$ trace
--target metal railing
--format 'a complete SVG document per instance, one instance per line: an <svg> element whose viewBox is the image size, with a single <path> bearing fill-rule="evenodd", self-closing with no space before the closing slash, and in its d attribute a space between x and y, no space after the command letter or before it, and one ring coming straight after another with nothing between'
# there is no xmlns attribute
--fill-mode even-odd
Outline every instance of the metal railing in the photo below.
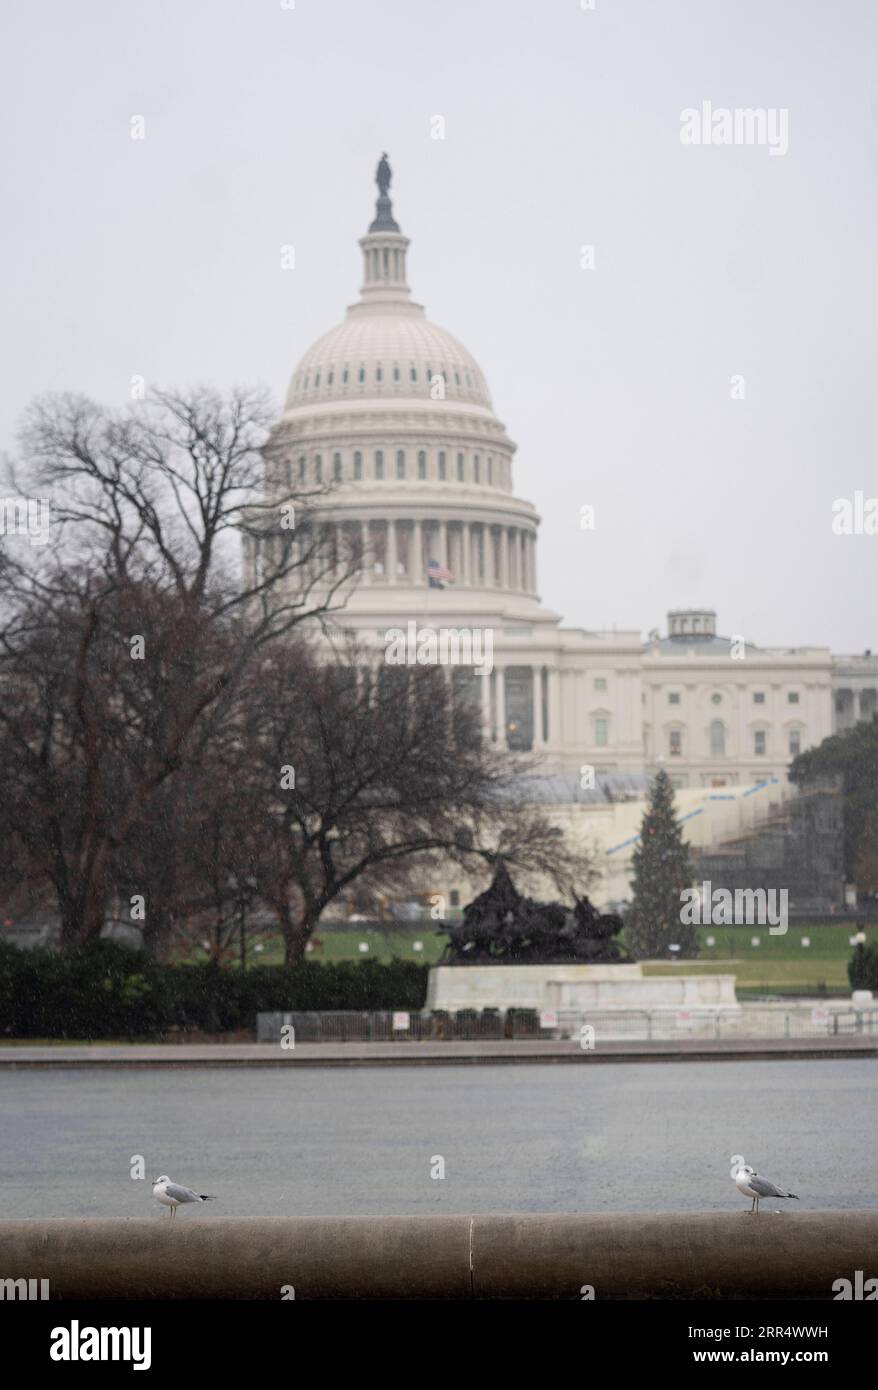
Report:
<svg viewBox="0 0 878 1390"><path fill-rule="evenodd" d="M528 1038L555 1040L583 1038L583 1029L593 1029L594 1046L602 1040L635 1041L661 1041L685 1039L719 1039L823 1038L878 1035L878 1007L845 1005L746 1005L724 1008L594 1010L587 1012L568 1010L549 1011L541 1014L534 1010L463 1011L452 1014L424 1011L366 1011L274 1012L257 1014L257 1035L260 1042L278 1042L284 1035L282 1029L292 1027L295 1042L497 1040Z"/></svg>

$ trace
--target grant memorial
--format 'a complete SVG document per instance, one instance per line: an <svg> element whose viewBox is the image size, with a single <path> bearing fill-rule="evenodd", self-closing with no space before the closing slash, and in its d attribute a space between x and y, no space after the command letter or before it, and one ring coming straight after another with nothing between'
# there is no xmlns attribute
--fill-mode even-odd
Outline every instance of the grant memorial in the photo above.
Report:
<svg viewBox="0 0 878 1390"><path fill-rule="evenodd" d="M518 893L503 862L499 863L490 887L465 908L460 922L444 927L449 940L440 964L430 969L427 1008L436 1011L531 1009L557 1014L641 1010L676 1012L693 1008L725 1013L739 1011L733 974L686 974L682 969L667 976L644 976L641 966L626 957L614 939L622 929L621 917L598 913L586 897L576 898L572 909L557 903L541 904Z"/></svg>

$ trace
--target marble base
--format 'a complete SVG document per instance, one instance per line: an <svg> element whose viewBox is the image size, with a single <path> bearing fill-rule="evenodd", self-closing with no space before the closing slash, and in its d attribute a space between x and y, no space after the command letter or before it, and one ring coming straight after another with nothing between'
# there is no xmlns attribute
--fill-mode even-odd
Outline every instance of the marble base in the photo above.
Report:
<svg viewBox="0 0 878 1390"><path fill-rule="evenodd" d="M436 966L430 970L427 997L427 1009L448 1011L521 1008L546 1010L683 1009L694 1007L728 1010L738 1010L734 974L688 975L681 970L670 975L644 977L640 964L626 965L500 965Z"/></svg>

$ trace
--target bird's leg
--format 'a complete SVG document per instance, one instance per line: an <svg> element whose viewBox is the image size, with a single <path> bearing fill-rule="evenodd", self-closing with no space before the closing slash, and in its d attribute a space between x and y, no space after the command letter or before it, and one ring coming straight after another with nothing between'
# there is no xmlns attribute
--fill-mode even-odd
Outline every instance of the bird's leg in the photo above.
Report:
<svg viewBox="0 0 878 1390"><path fill-rule="evenodd" d="M756 1206L756 1213L758 1216L759 1212L759 1197L757 1196L755 1200Z"/></svg>
<svg viewBox="0 0 878 1390"><path fill-rule="evenodd" d="M755 1205L756 1201L755 1196L751 1202L750 1214L753 1214L755 1210Z"/></svg>

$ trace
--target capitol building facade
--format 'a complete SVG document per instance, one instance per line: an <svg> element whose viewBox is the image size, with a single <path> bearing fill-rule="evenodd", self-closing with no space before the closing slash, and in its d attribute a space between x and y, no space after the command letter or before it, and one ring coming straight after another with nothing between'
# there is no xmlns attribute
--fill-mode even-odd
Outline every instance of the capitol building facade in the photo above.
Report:
<svg viewBox="0 0 878 1390"><path fill-rule="evenodd" d="M742 787L785 780L794 755L876 709L878 662L870 656L835 658L826 647L763 649L717 632L714 611L697 608L669 613L665 634L569 629L540 599L537 538L540 519L532 503L514 493L514 444L493 410L485 377L471 354L412 300L407 278L408 241L396 223L388 193L390 170L382 158L375 218L360 242L364 269L360 297L343 320L309 347L296 368L267 459L267 497L304 489L322 490L313 514L364 555L361 572L336 623L379 661L392 631L435 629L490 637L491 661L478 670L460 664L450 673L479 702L484 736L499 745L533 753L545 770L586 786L589 776L634 785L663 765L678 788Z"/></svg>

